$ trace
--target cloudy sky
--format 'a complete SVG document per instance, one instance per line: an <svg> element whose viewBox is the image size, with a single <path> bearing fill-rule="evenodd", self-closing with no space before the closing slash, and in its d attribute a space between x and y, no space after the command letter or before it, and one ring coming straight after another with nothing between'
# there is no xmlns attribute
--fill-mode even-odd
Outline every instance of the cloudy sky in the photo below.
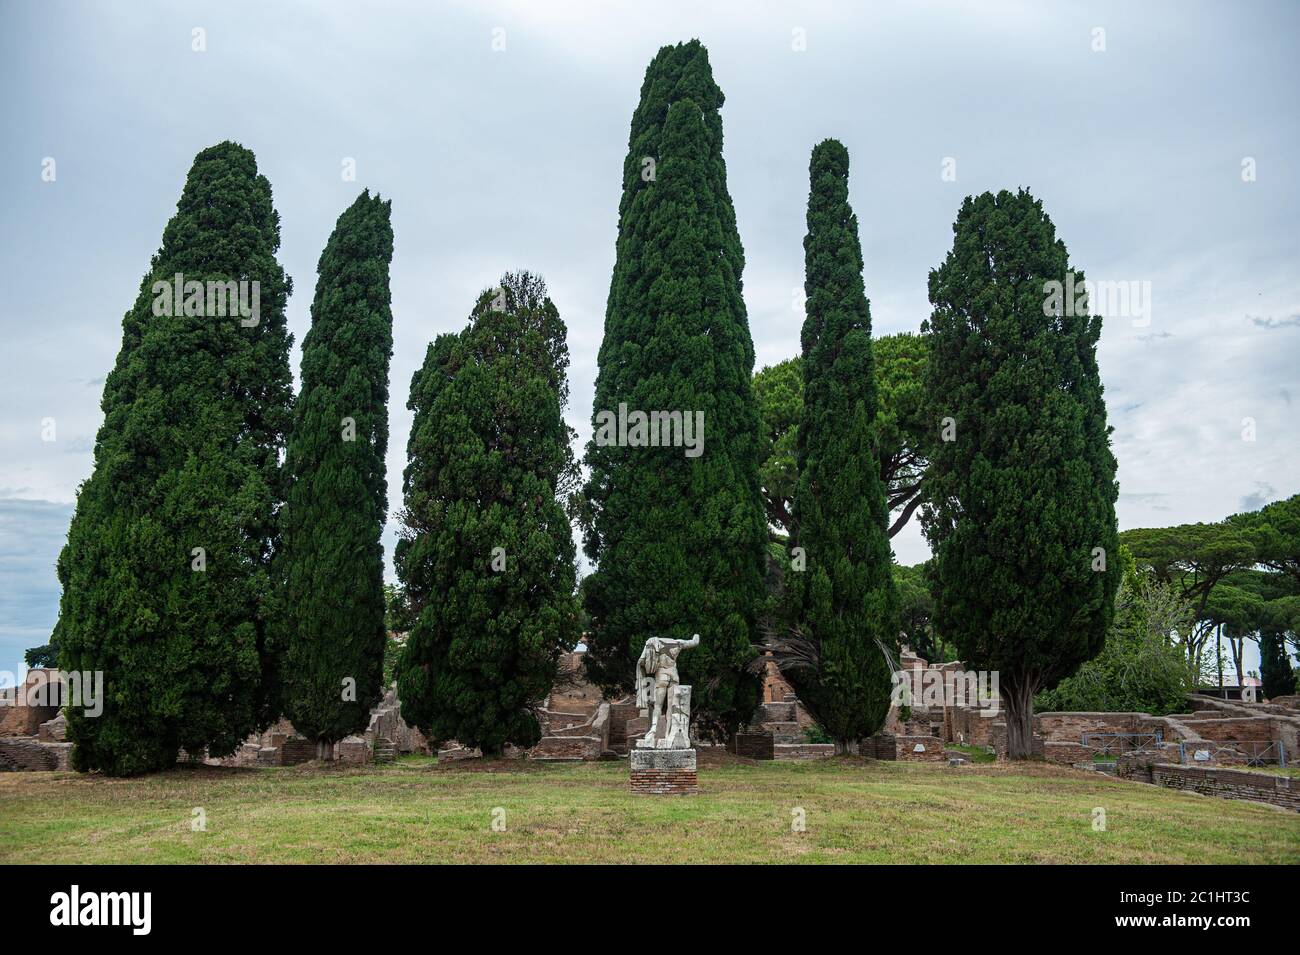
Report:
<svg viewBox="0 0 1300 955"><path fill-rule="evenodd" d="M1300 86L1300 5L1293 3L914 3L830 4L698 3L382 3L366 13L355 3L5 2L0 7L4 142L0 150L0 273L5 287L0 354L0 670L20 671L22 649L47 641L59 597L53 569L79 483L89 475L103 382L119 346L121 317L134 298L197 151L228 138L252 148L271 183L284 228L281 259L296 283L288 320L298 342L307 328L316 261L338 215L365 185L394 201L391 502L399 503L410 379L432 336L462 326L478 291L514 267L542 272L570 330L573 423L585 444L615 237L622 161L644 67L662 44L699 37L728 100L723 111L729 181L746 253L745 296L760 367L797 352L808 154L818 140L837 136L852 153L851 197L859 219L876 333L916 330L928 312L926 275L945 255L961 198L989 189L1027 187L1043 200L1075 262L1092 279L1149 288L1149 308L1108 316L1099 352L1119 468L1121 528L1213 520L1300 492L1300 448L1293 397L1300 397L1300 145L1293 97ZM924 560L926 547L914 526L893 541L901 562ZM356 160L356 182L343 181L344 160Z"/></svg>

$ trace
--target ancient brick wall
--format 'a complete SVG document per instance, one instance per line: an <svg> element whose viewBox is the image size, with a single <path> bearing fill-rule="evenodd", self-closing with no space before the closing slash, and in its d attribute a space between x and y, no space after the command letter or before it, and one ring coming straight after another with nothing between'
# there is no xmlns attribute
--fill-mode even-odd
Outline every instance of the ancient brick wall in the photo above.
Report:
<svg viewBox="0 0 1300 955"><path fill-rule="evenodd" d="M1153 768L1159 758L1169 757L1159 757L1149 753L1133 753L1119 756L1116 761L1116 774L1118 778L1147 783L1153 783Z"/></svg>
<svg viewBox="0 0 1300 955"><path fill-rule="evenodd" d="M943 740L937 736L929 735L900 735L895 738L895 744L896 759L902 761L942 761L946 759L943 747Z"/></svg>
<svg viewBox="0 0 1300 955"><path fill-rule="evenodd" d="M52 697L48 695L59 691L60 687L49 687L50 682L59 671L43 668L28 669L22 686L8 689L0 700L0 737L37 735L40 724L56 718L60 709L56 706L28 706L26 702L41 702Z"/></svg>
<svg viewBox="0 0 1300 955"><path fill-rule="evenodd" d="M686 795L699 793L697 771L692 769L644 769L632 771L630 777L630 788L633 793L663 795Z"/></svg>
<svg viewBox="0 0 1300 955"><path fill-rule="evenodd" d="M1123 733L1146 732L1138 727L1138 718L1141 714L1126 712L1115 713L1099 712L1048 712L1034 715L1034 731L1043 737L1045 742L1080 743L1084 734L1095 733Z"/></svg>
<svg viewBox="0 0 1300 955"><path fill-rule="evenodd" d="M1180 789L1223 798L1247 800L1268 803L1300 812L1300 780L1285 776L1239 770L1162 764L1152 766L1152 782L1166 788Z"/></svg>
<svg viewBox="0 0 1300 955"><path fill-rule="evenodd" d="M1200 734L1201 738L1218 742L1243 741L1266 743L1276 738L1273 720L1266 717L1260 718L1201 718L1199 714L1195 717L1184 717L1182 721L1188 726Z"/></svg>
<svg viewBox="0 0 1300 955"><path fill-rule="evenodd" d="M729 742L728 750L736 756L758 760L774 760L774 740L772 735L767 733L733 733Z"/></svg>
<svg viewBox="0 0 1300 955"><path fill-rule="evenodd" d="M39 771L70 770L71 743L47 743L34 738L7 737L0 739L0 771Z"/></svg>
<svg viewBox="0 0 1300 955"><path fill-rule="evenodd" d="M881 732L869 737L865 737L859 740L859 755L864 757L891 761L896 759L896 736L891 733Z"/></svg>
<svg viewBox="0 0 1300 955"><path fill-rule="evenodd" d="M601 758L603 750L602 739L598 736L555 735L542 738L538 745L528 750L528 758L538 760L592 760Z"/></svg>
<svg viewBox="0 0 1300 955"><path fill-rule="evenodd" d="M773 746L774 758L778 760L800 760L823 759L834 756L834 744L806 743L791 743L787 744L777 743Z"/></svg>
<svg viewBox="0 0 1300 955"><path fill-rule="evenodd" d="M1076 742L1043 741L1043 757L1048 762L1065 765L1073 765L1081 763L1091 763L1095 752L1095 748Z"/></svg>
<svg viewBox="0 0 1300 955"><path fill-rule="evenodd" d="M992 727L1001 717L982 717L978 709L963 707L945 707L946 730L945 737L947 741L976 746L985 746L992 745Z"/></svg>
<svg viewBox="0 0 1300 955"><path fill-rule="evenodd" d="M316 744L302 737L291 737L285 741L279 752L280 757L279 764L286 766L295 765L311 761L316 758Z"/></svg>

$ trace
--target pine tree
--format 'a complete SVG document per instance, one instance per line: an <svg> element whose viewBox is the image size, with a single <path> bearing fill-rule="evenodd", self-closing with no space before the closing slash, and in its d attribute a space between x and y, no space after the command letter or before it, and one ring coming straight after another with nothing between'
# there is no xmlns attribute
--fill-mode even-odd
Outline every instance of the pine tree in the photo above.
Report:
<svg viewBox="0 0 1300 955"><path fill-rule="evenodd" d="M759 417L751 383L754 355L741 289L743 257L722 159L721 91L714 82L704 47L696 41L662 49L648 68L632 123L624 172L616 261L609 295L593 412L597 432L588 446L590 519L584 547L597 568L584 589L591 628L585 660L590 677L607 691L629 689L635 661L647 637L702 635L701 646L678 659L682 682L695 685L693 705L708 730L732 726L749 716L757 702L757 678L748 672L756 617L763 599L766 529L758 475ZM689 457L684 446L643 446L632 415L680 411L683 421L704 419L702 452ZM628 435L622 445L607 443L607 423L623 406L629 415Z"/></svg>
<svg viewBox="0 0 1300 955"><path fill-rule="evenodd" d="M536 744L541 732L532 708L549 693L557 674L560 654L573 648L580 638L572 529L559 499L577 480L570 443L574 435L562 417L568 398L566 329L540 278L521 272L504 276L499 288L483 292L473 309L470 326L460 333L440 335L429 347L423 368L413 377L409 407L414 413L404 484L403 540L397 550L397 569L415 618L397 669L404 718L436 740L454 739L493 755L509 743L524 747Z"/></svg>
<svg viewBox="0 0 1300 955"><path fill-rule="evenodd" d="M1096 351L1102 320L1088 313L1082 272L1071 274L1067 251L1041 205L1028 191L966 198L955 223L953 250L929 278L931 354L926 381L933 425L939 438L932 447L925 524L934 555L936 602L935 629L956 645L967 667L999 671L1010 756L1021 759L1032 751L1033 694L1053 687L1101 650L1112 615L1120 571L1114 504L1118 493Z"/></svg>
<svg viewBox="0 0 1300 955"><path fill-rule="evenodd" d="M814 149L811 160L805 260L806 317L802 332L804 401L797 439L798 484L794 500L792 544L801 549L806 570L787 576L797 628L814 650L815 666L790 668L785 672L802 700L843 753L859 738L877 732L888 713L899 622L899 605L891 568L887 507L876 438L877 386L873 362L870 311L864 288L857 219L848 202L849 153L837 140L825 140Z"/></svg>
<svg viewBox="0 0 1300 955"><path fill-rule="evenodd" d="M321 757L332 757L332 743L367 727L370 709L381 697L381 674L386 641L381 534L387 511L385 468L389 360L392 352L392 323L389 267L394 247L389 203L366 191L341 216L320 258L311 327L303 340L302 375L286 462L291 481L285 522L284 573L286 644L284 675L286 712L299 732L318 743Z"/></svg>
<svg viewBox="0 0 1300 955"><path fill-rule="evenodd" d="M121 350L105 385L93 474L82 486L59 569L63 592L57 629L60 667L103 672L105 695L103 714L91 718L74 706L67 714L75 768L126 776L174 764L178 752L227 754L275 715L279 698L277 655L268 623L274 609L270 562L278 543L278 507L284 496L280 463L291 398L290 343L283 310L292 284L277 261L279 218L272 205L271 188L250 151L228 141L200 152L132 309L124 316Z"/></svg>

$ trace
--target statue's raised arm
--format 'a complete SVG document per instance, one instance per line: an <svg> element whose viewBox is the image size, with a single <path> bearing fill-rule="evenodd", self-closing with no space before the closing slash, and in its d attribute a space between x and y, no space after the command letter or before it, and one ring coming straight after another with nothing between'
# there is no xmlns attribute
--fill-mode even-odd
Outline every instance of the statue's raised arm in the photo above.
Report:
<svg viewBox="0 0 1300 955"><path fill-rule="evenodd" d="M680 648L692 648L698 646L700 642L700 636L697 632L689 639L662 639L661 641L664 645L673 646Z"/></svg>

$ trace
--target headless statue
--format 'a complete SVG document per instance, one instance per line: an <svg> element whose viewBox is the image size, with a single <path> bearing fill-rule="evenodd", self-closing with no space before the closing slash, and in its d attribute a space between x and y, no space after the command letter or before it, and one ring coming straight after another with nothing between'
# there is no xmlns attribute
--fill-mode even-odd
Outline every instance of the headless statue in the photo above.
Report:
<svg viewBox="0 0 1300 955"><path fill-rule="evenodd" d="M680 681L675 660L683 649L698 646L700 638L698 633L688 640L653 637L647 640L637 664L637 707L643 710L649 710L651 725L640 745L654 747L661 717L666 714L673 697L673 689L679 686ZM689 695L685 699L685 706L689 712Z"/></svg>

